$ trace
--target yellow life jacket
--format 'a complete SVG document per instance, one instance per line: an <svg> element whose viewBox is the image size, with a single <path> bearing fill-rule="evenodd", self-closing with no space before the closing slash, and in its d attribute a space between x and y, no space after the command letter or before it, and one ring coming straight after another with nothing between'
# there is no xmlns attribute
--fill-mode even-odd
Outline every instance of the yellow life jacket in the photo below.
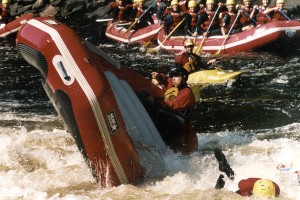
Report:
<svg viewBox="0 0 300 200"><path fill-rule="evenodd" d="M175 99L177 97L178 93L178 88L174 87L173 87L169 89L165 92L164 96L164 100L170 100L170 101Z"/></svg>

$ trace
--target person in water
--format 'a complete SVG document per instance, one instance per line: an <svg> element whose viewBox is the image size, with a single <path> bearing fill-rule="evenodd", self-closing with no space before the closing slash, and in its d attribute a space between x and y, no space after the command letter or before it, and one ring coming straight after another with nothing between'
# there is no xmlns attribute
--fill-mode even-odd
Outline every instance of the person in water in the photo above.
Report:
<svg viewBox="0 0 300 200"><path fill-rule="evenodd" d="M238 186L239 190L236 191L236 193L241 195L242 196L252 196L256 198L261 197L266 198L264 197L271 198L278 197L280 194L280 189L278 185L274 182L270 180L261 178L246 178L248 179L243 179L239 181ZM228 177L232 180L234 179L234 172L231 168L227 161L225 156L220 149L216 148L214 151L215 156L219 164L219 169L221 172L225 172ZM221 174L218 179L215 186L215 189L222 189L225 185L224 176L225 175Z"/></svg>
<svg viewBox="0 0 300 200"><path fill-rule="evenodd" d="M202 60L200 56L194 53L193 54L194 47L194 43L192 39L186 39L184 43L185 51L181 54L175 57L175 63L177 66L181 66L189 72L187 73L191 73L198 70L203 69L210 69L210 65L217 61L215 60L217 59L212 59L207 62L206 64L202 62Z"/></svg>
<svg viewBox="0 0 300 200"><path fill-rule="evenodd" d="M195 103L195 97L191 89L187 84L188 75L188 71L181 67L175 66L171 68L169 77L162 73L152 72L152 78L156 80L161 87L165 92L164 99L159 102L162 107L171 110L183 112L188 109L192 107Z"/></svg>
<svg viewBox="0 0 300 200"><path fill-rule="evenodd" d="M197 150L198 146L198 142L196 134L192 129L189 118L189 113L193 107L195 103L195 97L190 87L187 85L188 73L184 68L175 66L170 69L169 77L162 73L152 72L152 78L156 80L161 87L165 92L164 98L155 100L152 98L148 98L152 103L151 109L148 109L151 117L153 121L160 133L163 139L168 146L176 152L180 150L183 154L187 154Z"/></svg>

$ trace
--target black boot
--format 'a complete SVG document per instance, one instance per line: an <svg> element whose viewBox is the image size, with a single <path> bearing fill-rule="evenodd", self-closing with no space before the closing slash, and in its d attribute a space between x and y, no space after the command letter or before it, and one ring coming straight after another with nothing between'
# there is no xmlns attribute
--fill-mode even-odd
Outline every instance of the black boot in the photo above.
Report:
<svg viewBox="0 0 300 200"><path fill-rule="evenodd" d="M220 175L216 183L215 188L216 189L221 189L225 186L225 182L223 178L224 178L224 175L220 174Z"/></svg>
<svg viewBox="0 0 300 200"><path fill-rule="evenodd" d="M220 171L225 173L227 176L229 178L233 180L234 178L234 172L231 168L227 161L225 156L220 149L216 148L215 150L214 148L214 152L215 156L218 161L219 165L219 169Z"/></svg>

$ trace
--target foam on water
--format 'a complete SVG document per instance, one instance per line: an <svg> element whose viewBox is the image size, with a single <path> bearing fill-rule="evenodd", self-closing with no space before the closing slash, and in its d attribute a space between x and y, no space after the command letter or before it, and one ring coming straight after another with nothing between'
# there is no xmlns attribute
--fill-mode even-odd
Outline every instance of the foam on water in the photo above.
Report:
<svg viewBox="0 0 300 200"><path fill-rule="evenodd" d="M53 128L51 131L38 128L29 132L24 126L0 128L0 199L49 199L54 200L65 199L243 199L235 193L239 180L251 177L259 177L271 179L281 187L282 200L286 198L297 199L300 195L299 185L295 174L281 172L276 168L277 164L287 162L300 151L300 142L293 138L259 139L263 135L267 135L271 132L264 130L253 131L248 134L237 131L229 131L206 134L198 134L200 151L186 157L169 151L164 157L165 171L165 176L146 178L142 184L137 186L127 185L111 188L101 188L95 181L90 171L77 148L72 137L66 130ZM216 181L221 173L218 169L218 163L211 150L215 147L222 147L229 163L236 174L235 180L232 181L225 176L226 183L223 190L214 190ZM300 131L300 124L290 124L271 131L278 132L283 135L296 133ZM40 116L35 116L26 120L32 120Z"/></svg>

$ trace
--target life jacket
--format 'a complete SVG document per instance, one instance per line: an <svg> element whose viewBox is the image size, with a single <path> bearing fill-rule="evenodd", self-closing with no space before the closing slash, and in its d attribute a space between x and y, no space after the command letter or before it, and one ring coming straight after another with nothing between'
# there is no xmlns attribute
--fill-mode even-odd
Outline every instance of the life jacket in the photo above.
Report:
<svg viewBox="0 0 300 200"><path fill-rule="evenodd" d="M208 20L203 23L200 25L201 29L205 31L206 31L209 27L211 23L211 29L216 28L218 24L218 20L216 16L214 20L215 21L212 21L215 14L215 11L210 11L206 9L202 9L204 10L200 11L200 13L205 12L206 12L208 16Z"/></svg>
<svg viewBox="0 0 300 200"><path fill-rule="evenodd" d="M228 33L234 22L237 16L237 14L233 12L225 11L226 12L222 12L220 18L220 27L224 27L226 33ZM224 21L224 17L226 13L227 14L230 15L230 21L227 25L223 26ZM241 22L240 24L239 20L237 20L233 27L233 29L237 29L241 27Z"/></svg>
<svg viewBox="0 0 300 200"><path fill-rule="evenodd" d="M174 22L170 27L172 29L176 27L182 20L182 17L179 11L177 12L172 11L171 13L170 13L173 18Z"/></svg>
<svg viewBox="0 0 300 200"><path fill-rule="evenodd" d="M186 13L190 15L191 15L192 19L191 17L191 25L190 23L191 27L195 28L193 27L196 27L197 22L198 14L193 11L190 11L190 10Z"/></svg>
<svg viewBox="0 0 300 200"><path fill-rule="evenodd" d="M171 101L175 99L177 97L178 93L178 88L176 87L172 87L170 88L165 92L164 96L164 100L167 100Z"/></svg>
<svg viewBox="0 0 300 200"><path fill-rule="evenodd" d="M124 6L118 6L119 10L119 15L118 13L117 20L120 21L127 20L127 18L125 14L125 10L126 11Z"/></svg>
<svg viewBox="0 0 300 200"><path fill-rule="evenodd" d="M184 52L180 55L178 55L175 59L175 63L182 66L190 73L197 70L201 64L202 63L197 63L199 62L196 56L197 56L196 54Z"/></svg>
<svg viewBox="0 0 300 200"><path fill-rule="evenodd" d="M252 20L250 18L250 14L252 13L253 9L252 7L248 8L244 7L246 6L241 6L243 7L241 8L243 12L241 14L240 22L243 24L250 22L252 22Z"/></svg>
<svg viewBox="0 0 300 200"><path fill-rule="evenodd" d="M280 13L280 11L275 11L274 12L272 16L272 21L283 21L287 20L285 16ZM287 11L285 10L281 10L281 12L284 12L284 14L287 14Z"/></svg>
<svg viewBox="0 0 300 200"><path fill-rule="evenodd" d="M258 13L256 17L257 24L265 24L272 21L271 20L271 19L266 16L269 16L269 14L263 14L263 12L269 7L259 6L260 11Z"/></svg>

